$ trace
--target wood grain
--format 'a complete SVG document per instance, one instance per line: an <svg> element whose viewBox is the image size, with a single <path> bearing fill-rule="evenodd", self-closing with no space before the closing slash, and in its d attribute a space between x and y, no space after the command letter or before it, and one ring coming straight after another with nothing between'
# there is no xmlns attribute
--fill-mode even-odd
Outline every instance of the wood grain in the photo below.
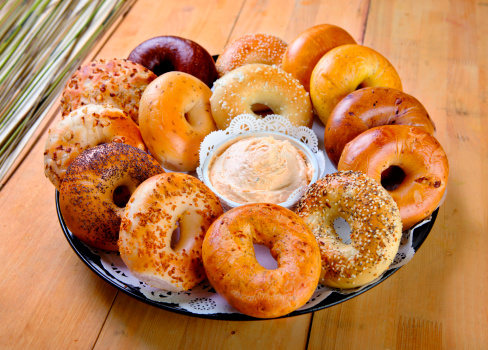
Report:
<svg viewBox="0 0 488 350"><path fill-rule="evenodd" d="M193 40L205 48L211 55L218 54L227 42L229 34L240 12L243 1L213 1L201 0L179 1L172 0L168 1L155 1L139 0L120 26L117 31L104 46L98 55L99 58L126 58L135 47L144 41L156 36L167 35L175 35Z"/></svg>
<svg viewBox="0 0 488 350"><path fill-rule="evenodd" d="M267 1L253 0L247 0L244 6L233 30L230 36L231 40L247 34L262 33L276 35L289 43L306 29L312 26L325 23L332 24L342 27L352 35L358 43L362 43L369 4L369 0L352 0L344 1L338 6L336 1L330 0L323 1L309 0L291 1L271 0Z"/></svg>
<svg viewBox="0 0 488 350"><path fill-rule="evenodd" d="M484 249L488 245L486 204L487 190L483 183L486 167L483 162L486 157L487 141L483 136L487 128L482 122L482 112L486 106L486 66L487 62L486 45L481 43L480 30L486 35L487 23L480 20L487 15L487 8L474 1L422 1L413 6L405 1L371 1L364 45L372 47L387 57L398 70L404 84L404 90L418 98L426 107L437 125L436 136L449 156L450 176L446 201L440 212L433 230L425 243L411 262L383 284L354 300L354 316L348 302L337 307L342 318L354 318L349 327L355 341L334 340L334 348L344 348L345 344L357 347L406 349L422 347L455 349L459 348L482 349L488 345L488 337L482 329L487 329L487 295L484 290L473 286L472 281L486 280L487 268ZM318 312L314 318L311 339L322 333L327 312ZM381 336L357 336L364 333L372 334L380 329ZM328 338L318 343L322 347L330 344Z"/></svg>
<svg viewBox="0 0 488 350"><path fill-rule="evenodd" d="M310 315L301 316L270 321L249 321L245 322L210 320L180 315L151 307L120 293L103 329L95 349L127 349L142 348L153 349L157 348L180 349L247 349L251 348L260 349L301 349L305 348L310 320Z"/></svg>
<svg viewBox="0 0 488 350"><path fill-rule="evenodd" d="M291 42L303 29L319 23L336 24L349 31L358 42L375 49L390 60L401 76L405 91L417 97L426 107L437 125L437 137L448 154L451 172L446 200L439 213L434 229L413 260L383 283L362 295L339 305L304 316L268 321L235 322L208 320L175 314L147 305L118 292L90 271L80 260L66 242L56 217L53 187L44 176L42 155L46 138L41 129L32 148L0 193L0 342L0 348L182 348L224 349L228 348L359 349L488 349L488 278L488 266L485 251L488 244L488 188L486 184L488 148L487 129L484 117L488 108L488 3L484 0L425 0L415 3L399 0L356 0L332 1L306 0L176 1L137 0L129 15L122 19L114 32L101 41L89 57L127 57L132 48L150 37L169 34L187 37L198 42L213 54L219 53L229 40L248 33L271 33ZM56 121L58 117L54 107L50 121Z"/></svg>

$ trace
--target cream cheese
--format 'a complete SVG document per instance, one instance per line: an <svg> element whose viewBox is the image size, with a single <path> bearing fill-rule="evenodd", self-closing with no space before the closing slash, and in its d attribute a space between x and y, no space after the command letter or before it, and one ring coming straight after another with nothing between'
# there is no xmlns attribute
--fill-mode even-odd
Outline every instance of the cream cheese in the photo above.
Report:
<svg viewBox="0 0 488 350"><path fill-rule="evenodd" d="M209 179L212 185L219 194L227 199L241 204L252 203L272 203L276 204L285 202L292 193L301 186L307 186L313 178L314 169L303 152L286 140L278 140L272 137L254 137L241 140L231 145L221 154L213 159L209 167Z"/></svg>

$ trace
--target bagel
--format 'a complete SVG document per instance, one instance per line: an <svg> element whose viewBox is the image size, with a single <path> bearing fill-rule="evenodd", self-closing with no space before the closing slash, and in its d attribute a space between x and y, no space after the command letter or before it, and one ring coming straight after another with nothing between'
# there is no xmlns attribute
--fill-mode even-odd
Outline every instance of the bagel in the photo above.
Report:
<svg viewBox="0 0 488 350"><path fill-rule="evenodd" d="M272 204L249 204L232 209L218 218L208 229L203 245L203 263L209 281L216 291L226 299L228 303L244 314L260 318L269 318L283 316L299 308L309 300L316 288L320 273L320 252L316 241L310 230L298 216L288 209ZM260 265L255 256L253 244L263 245L269 248L272 256L277 260L278 268L271 270L267 269Z"/></svg>
<svg viewBox="0 0 488 350"><path fill-rule="evenodd" d="M407 230L431 214L438 206L445 191L448 179L449 169L447 157L442 147L435 137L417 127L405 125L386 125L367 130L346 145L339 162L338 169L360 171L381 183L389 182L391 186L388 191L398 205L403 225L403 230Z"/></svg>
<svg viewBox="0 0 488 350"><path fill-rule="evenodd" d="M158 76L171 71L180 71L194 76L204 82L207 86L211 87L213 83L217 78L217 73L214 60L207 50L197 43L191 40L175 36L158 36L145 41L132 50L128 57L128 60L135 62L147 68L153 72Z"/></svg>
<svg viewBox="0 0 488 350"><path fill-rule="evenodd" d="M321 251L322 270L320 283L335 288L347 289L359 287L367 284L379 277L392 263L398 250L402 234L402 226L399 211L397 206L389 194L376 181L358 172L340 172L328 175L313 184L298 203L295 211L311 229L317 240ZM346 244L340 239L334 227L334 220L341 217L348 223L351 230L351 244Z"/></svg>
<svg viewBox="0 0 488 350"><path fill-rule="evenodd" d="M147 179L164 171L157 161L146 153L130 145L115 143L110 143L97 146L84 151L71 163L61 184L59 200L61 212L66 225L73 234L84 243L97 248L112 251L118 251L117 243L122 214L129 197L141 183Z"/></svg>
<svg viewBox="0 0 488 350"><path fill-rule="evenodd" d="M381 87L369 87L354 91L339 102L333 110L326 124L324 135L324 143L325 149L332 163L337 167L342 152L346 144L364 131L377 126L386 125L410 125L420 127L433 136L435 132L435 125L424 107L415 97L400 91L394 89Z"/></svg>
<svg viewBox="0 0 488 350"><path fill-rule="evenodd" d="M165 168L175 171L194 171L199 164L199 152L200 144L210 132L217 130L211 112L209 100L212 94L211 90L201 81L193 76L182 72L170 72L160 76L149 85L141 98L140 107L140 127L143 138L150 152Z"/></svg>
<svg viewBox="0 0 488 350"><path fill-rule="evenodd" d="M103 143L115 142L128 144L146 152L146 147L143 141L139 128L126 113L119 109L109 106L88 104L73 111L62 119L59 123L48 131L48 137L45 145L44 160L45 175L58 190L68 167L79 154L85 150Z"/></svg>
<svg viewBox="0 0 488 350"><path fill-rule="evenodd" d="M228 127L232 119L241 114L254 114L258 119L262 117L254 113L253 106L257 104L263 104L270 108L273 113L286 117L295 126L311 126L313 122L313 112L309 95L300 83L288 73L279 68L263 64L256 63L245 65L231 71L215 82L213 95L210 99L212 114L217 125L221 130Z"/></svg>
<svg viewBox="0 0 488 350"><path fill-rule="evenodd" d="M319 117L325 125L333 109L339 102L345 96L359 88L380 86L393 88L402 91L402 86L401 81L395 69L387 59L377 52L370 48L359 45L350 44L340 46L333 49L324 55L316 65L311 75L310 92L313 105Z"/></svg>
<svg viewBox="0 0 488 350"><path fill-rule="evenodd" d="M118 244L121 257L133 275L140 280L156 288L171 291L183 291L191 289L205 278L205 273L202 262L202 243L207 229L216 218L222 214L220 203L216 196L201 182L192 176L180 173L167 173L152 177L141 184L133 194L123 214ZM179 227L179 239L176 243L172 243L173 232Z"/></svg>
<svg viewBox="0 0 488 350"><path fill-rule="evenodd" d="M254 63L259 63L271 65L275 65L281 68L282 58L287 46L286 42L275 36L267 34L252 34L237 38L230 42L224 49L219 56L216 62L216 66L219 78L232 70L247 64Z"/></svg>
<svg viewBox="0 0 488 350"><path fill-rule="evenodd" d="M306 91L310 91L310 80L313 69L319 60L330 50L338 46L349 44L356 44L356 42L350 34L342 28L328 24L321 24L309 28L303 32L289 44L283 56L282 65L283 70L292 74L304 87Z"/></svg>
<svg viewBox="0 0 488 350"><path fill-rule="evenodd" d="M138 124L139 102L142 94L147 85L156 78L156 75L146 68L136 63L121 59L115 59L111 60L99 59L101 60L91 62L79 68L68 81L63 92L61 100L62 115L65 116L74 110L87 104L95 104L110 105L120 109L127 113L137 125Z"/></svg>

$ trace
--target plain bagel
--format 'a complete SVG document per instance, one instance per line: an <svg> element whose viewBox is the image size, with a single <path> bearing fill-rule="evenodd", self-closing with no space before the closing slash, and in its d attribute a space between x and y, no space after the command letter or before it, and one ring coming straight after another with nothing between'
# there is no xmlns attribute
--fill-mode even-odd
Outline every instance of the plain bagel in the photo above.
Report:
<svg viewBox="0 0 488 350"><path fill-rule="evenodd" d="M393 88L402 91L402 86L401 81L395 69L387 59L373 49L364 46L351 44L337 47L331 50L322 57L315 67L312 73L310 85L310 92L314 108L322 122L326 124L330 114L339 101L347 95L359 88L381 86Z"/></svg>
<svg viewBox="0 0 488 350"><path fill-rule="evenodd" d="M310 80L313 69L319 60L329 51L337 46L349 44L356 44L356 42L350 34L340 27L328 24L322 24L308 28L303 32L289 44L283 56L282 65L283 70L288 72L298 79L307 91L310 91Z"/></svg>
<svg viewBox="0 0 488 350"><path fill-rule="evenodd" d="M175 171L194 171L198 165L200 144L209 133L217 129L212 116L209 100L212 94L211 90L200 80L189 74L181 72L170 72L160 76L148 86L141 99L140 108L140 129L144 140L150 152L165 168Z"/></svg>

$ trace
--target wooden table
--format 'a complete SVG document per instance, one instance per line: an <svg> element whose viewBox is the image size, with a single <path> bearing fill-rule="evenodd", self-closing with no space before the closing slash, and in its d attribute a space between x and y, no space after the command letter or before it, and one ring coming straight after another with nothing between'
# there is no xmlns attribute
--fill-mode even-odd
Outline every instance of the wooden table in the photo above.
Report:
<svg viewBox="0 0 488 350"><path fill-rule="evenodd" d="M428 0L416 1L394 0L288 0L218 0L138 0L130 11L98 45L88 59L124 57L140 42L153 36L169 34L187 37L199 43L213 54L219 53L230 39L246 34L259 32L274 34L290 42L304 29L319 23L335 24L349 31L358 42L375 49L388 58L398 70L406 92L414 95L424 104L436 123L438 139L448 154L451 170L447 197L429 237L411 262L379 286L352 300L312 314L276 320L239 322L208 320L179 315L146 305L116 290L90 271L76 255L65 240L56 216L53 187L43 175L43 151L48 125L59 120L59 111L54 108L49 119L37 134L32 148L0 193L0 348L104 349L169 348L317 349L420 349L488 349L488 260L486 256L488 245L488 168L486 164L488 157L486 118L488 106L488 3L484 0Z"/></svg>

